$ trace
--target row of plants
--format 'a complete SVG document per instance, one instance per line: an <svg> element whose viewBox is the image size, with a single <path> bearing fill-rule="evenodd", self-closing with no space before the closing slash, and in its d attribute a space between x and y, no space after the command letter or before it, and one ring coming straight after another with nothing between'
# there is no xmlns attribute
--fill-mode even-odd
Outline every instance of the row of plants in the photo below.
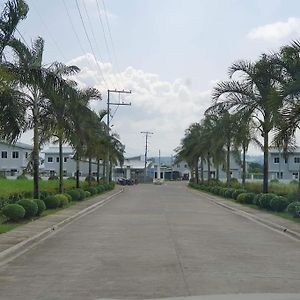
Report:
<svg viewBox="0 0 300 300"><path fill-rule="evenodd" d="M82 201L86 199L101 193L114 189L114 183L110 183L108 184L101 184L85 188L87 189L76 188L65 191L65 193L55 194L51 192L47 191L43 191L40 195L40 199L36 199L24 198L21 199L15 198L8 199L6 203L3 206L0 212L6 219L6 221L11 221L15 222L19 221L23 219L31 219L35 217L39 217L47 209L54 209L67 207L73 201Z"/></svg>
<svg viewBox="0 0 300 300"><path fill-rule="evenodd" d="M272 193L260 193L250 192L247 189L238 187L227 187L220 185L197 184L190 181L189 186L195 189L211 193L216 195L235 200L237 202L243 204L251 204L256 206L259 208L276 212L287 212L294 217L300 217L300 201L295 201L294 195L289 195L285 196Z"/></svg>

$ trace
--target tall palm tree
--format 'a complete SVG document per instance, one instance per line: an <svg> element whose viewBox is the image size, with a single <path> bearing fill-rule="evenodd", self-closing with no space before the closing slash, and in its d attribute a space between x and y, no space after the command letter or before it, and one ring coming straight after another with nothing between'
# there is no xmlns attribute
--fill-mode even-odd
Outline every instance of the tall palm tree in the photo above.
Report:
<svg viewBox="0 0 300 300"><path fill-rule="evenodd" d="M270 132L274 129L276 122L280 117L279 111L283 104L283 100L278 90L278 81L281 75L276 65L274 65L271 58L265 54L255 63L243 61L239 61L233 64L229 69L230 81L226 81L218 83L213 92L214 103L210 110L215 111L216 109L227 110L232 110L236 112L248 113L255 122L257 128L260 132L263 139L264 159L264 166L263 193L268 192L268 166L269 142ZM243 74L237 79L233 79L233 76L238 73Z"/></svg>

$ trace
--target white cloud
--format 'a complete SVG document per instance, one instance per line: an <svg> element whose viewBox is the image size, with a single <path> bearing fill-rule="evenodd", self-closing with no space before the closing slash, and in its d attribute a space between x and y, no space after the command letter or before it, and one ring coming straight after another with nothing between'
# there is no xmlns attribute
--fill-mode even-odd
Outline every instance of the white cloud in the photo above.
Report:
<svg viewBox="0 0 300 300"><path fill-rule="evenodd" d="M248 33L247 37L254 40L260 39L258 40L273 41L278 41L291 37L291 36L297 34L297 36L300 32L300 18L295 18L291 17L286 21L281 21L269 24L264 25L253 29Z"/></svg>
<svg viewBox="0 0 300 300"><path fill-rule="evenodd" d="M130 66L123 71L117 74L113 72L112 64L98 62L107 83L106 86L99 74L97 65L92 55L86 53L86 55L78 57L69 62L69 64L74 64L80 67L82 71L75 77L81 86L93 86L102 91L104 101L100 102L93 101L92 107L96 110L105 108L106 96L106 91L108 87L113 88L132 89L132 94L126 97L126 101L132 102L132 107L120 107L113 122L114 128L120 135L123 142L127 147L128 155L135 154L141 154L144 150L144 140L139 131L148 130L155 132L151 139L150 149L150 153L157 154L159 147L165 155L171 154L174 148L178 146L186 128L193 122L199 121L202 117L205 110L210 104L210 90L201 92L192 90L182 79L177 79L172 82L161 80L157 74L148 73ZM116 102L119 98L114 98Z"/></svg>

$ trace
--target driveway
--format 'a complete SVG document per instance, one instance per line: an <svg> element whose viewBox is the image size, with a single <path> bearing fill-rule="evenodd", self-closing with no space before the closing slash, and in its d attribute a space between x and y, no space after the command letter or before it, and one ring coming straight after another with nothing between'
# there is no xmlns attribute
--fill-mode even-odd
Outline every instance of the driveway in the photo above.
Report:
<svg viewBox="0 0 300 300"><path fill-rule="evenodd" d="M162 186L142 185L128 187L123 194L91 213L71 223L20 257L0 268L0 300L67 299L130 298L151 298L211 294L244 293L300 293L300 243L285 236L233 213L225 208L218 206L205 197L191 192L181 183L168 183Z"/></svg>

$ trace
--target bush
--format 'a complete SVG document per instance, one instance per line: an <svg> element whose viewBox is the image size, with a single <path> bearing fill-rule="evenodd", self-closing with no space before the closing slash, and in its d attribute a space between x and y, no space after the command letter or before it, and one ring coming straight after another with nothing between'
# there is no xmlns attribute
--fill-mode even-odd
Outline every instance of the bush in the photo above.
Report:
<svg viewBox="0 0 300 300"><path fill-rule="evenodd" d="M232 196L233 199L237 200L238 195L243 193L247 193L247 191L242 189L237 189L233 191Z"/></svg>
<svg viewBox="0 0 300 300"><path fill-rule="evenodd" d="M17 193L13 193L9 195L9 202L11 203L15 203L20 200L24 198L23 197L22 193L16 192Z"/></svg>
<svg viewBox="0 0 300 300"><path fill-rule="evenodd" d="M94 195L98 193L98 190L97 189L93 187L90 187L85 190L91 193L91 195Z"/></svg>
<svg viewBox="0 0 300 300"><path fill-rule="evenodd" d="M232 195L235 190L230 188L229 188L225 190L224 194L225 198L232 198Z"/></svg>
<svg viewBox="0 0 300 300"><path fill-rule="evenodd" d="M49 176L48 180L58 180L59 179L58 176L54 175L50 175L52 176Z"/></svg>
<svg viewBox="0 0 300 300"><path fill-rule="evenodd" d="M65 195L67 198L69 203L70 202L72 201L72 198L69 194L65 193L62 195Z"/></svg>
<svg viewBox="0 0 300 300"><path fill-rule="evenodd" d="M57 194L53 197L59 202L59 207L63 207L68 205L69 201L67 196L63 194Z"/></svg>
<svg viewBox="0 0 300 300"><path fill-rule="evenodd" d="M32 200L37 204L38 208L38 210L37 215L40 216L43 212L44 211L46 210L46 206L43 200L37 199Z"/></svg>
<svg viewBox="0 0 300 300"><path fill-rule="evenodd" d="M10 220L17 221L23 218L24 218L25 214L25 210L23 207L23 206L16 204L7 204L2 210L3 215L10 219Z"/></svg>
<svg viewBox="0 0 300 300"><path fill-rule="evenodd" d="M27 199L22 199L16 202L18 203L15 204L21 205L25 210L25 218L30 218L36 215L37 215L38 211L38 206L33 200Z"/></svg>
<svg viewBox="0 0 300 300"><path fill-rule="evenodd" d="M91 176L87 176L85 179L86 182L90 181L89 180L89 178L91 182L95 182L96 181L95 177Z"/></svg>
<svg viewBox="0 0 300 300"><path fill-rule="evenodd" d="M40 194L40 199L43 200L49 196L50 196L53 194L47 191L41 191Z"/></svg>
<svg viewBox="0 0 300 300"><path fill-rule="evenodd" d="M15 179L20 180L28 180L28 177L27 179L26 175L23 174L16 177L18 178Z"/></svg>
<svg viewBox="0 0 300 300"><path fill-rule="evenodd" d="M79 198L80 201L84 200L85 196L85 191L83 189L77 188L79 189L75 189L79 192L80 200Z"/></svg>
<svg viewBox="0 0 300 300"><path fill-rule="evenodd" d="M245 204L252 204L253 202L254 197L255 199L255 194L253 193L242 193L238 195L236 201L237 199L237 202Z"/></svg>
<svg viewBox="0 0 300 300"><path fill-rule="evenodd" d="M287 209L288 213L292 215L294 217L300 217L300 202L298 201L297 201L290 203L287 207Z"/></svg>
<svg viewBox="0 0 300 300"><path fill-rule="evenodd" d="M78 190L77 189L73 189L66 192L66 193L70 195L73 201L80 201L80 194Z"/></svg>
<svg viewBox="0 0 300 300"><path fill-rule="evenodd" d="M50 195L52 196L49 196L44 199L44 203L45 203L47 209L55 209L59 207L60 205L60 200L55 197L56 196Z"/></svg>
<svg viewBox="0 0 300 300"><path fill-rule="evenodd" d="M30 199L33 198L33 192L27 191L23 193L24 198Z"/></svg>
<svg viewBox="0 0 300 300"><path fill-rule="evenodd" d="M262 208L267 209L271 209L271 208L270 204L272 199L275 197L277 197L276 195L271 193L266 193L268 194L264 194L260 196L259 201L259 206Z"/></svg>
<svg viewBox="0 0 300 300"><path fill-rule="evenodd" d="M273 198L270 203L270 206L273 211L279 212L283 211L287 208L288 204L289 204L287 199L285 197L279 196L277 196Z"/></svg>
<svg viewBox="0 0 300 300"><path fill-rule="evenodd" d="M297 193L291 193L287 195L287 199L289 203L296 202L294 201L299 201L299 197Z"/></svg>
<svg viewBox="0 0 300 300"><path fill-rule="evenodd" d="M294 179L295 180L292 180L288 183L293 185L295 184L296 186L298 183L298 181Z"/></svg>
<svg viewBox="0 0 300 300"><path fill-rule="evenodd" d="M260 194L256 194L256 196L254 198L252 203L258 206L260 206L260 205L259 201L261 196L265 194L262 193L258 193Z"/></svg>
<svg viewBox="0 0 300 300"><path fill-rule="evenodd" d="M2 173L0 173L0 179L7 179L7 177Z"/></svg>
<svg viewBox="0 0 300 300"><path fill-rule="evenodd" d="M277 179L272 179L271 178L270 183L279 183L279 180Z"/></svg>
<svg viewBox="0 0 300 300"><path fill-rule="evenodd" d="M238 184L239 183L237 178L234 178L234 177L230 179L230 184Z"/></svg>
<svg viewBox="0 0 300 300"><path fill-rule="evenodd" d="M8 199L4 197L0 197L0 212L6 205L10 204L9 200Z"/></svg>
<svg viewBox="0 0 300 300"><path fill-rule="evenodd" d="M89 191L85 191L85 197L87 198L91 196L92 195Z"/></svg>
<svg viewBox="0 0 300 300"><path fill-rule="evenodd" d="M77 179L73 176L74 177L68 177L67 180L75 180Z"/></svg>
<svg viewBox="0 0 300 300"><path fill-rule="evenodd" d="M103 185L98 185L96 188L98 193L101 193L105 191ZM197 188L198 188L198 187L197 186Z"/></svg>

